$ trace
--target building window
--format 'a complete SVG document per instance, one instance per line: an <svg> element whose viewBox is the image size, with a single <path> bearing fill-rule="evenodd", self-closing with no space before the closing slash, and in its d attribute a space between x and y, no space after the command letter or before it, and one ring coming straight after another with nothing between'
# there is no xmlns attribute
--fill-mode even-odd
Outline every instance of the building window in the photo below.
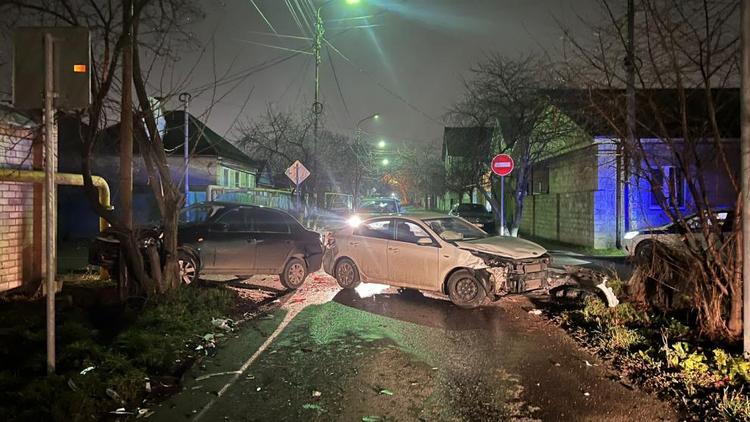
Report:
<svg viewBox="0 0 750 422"><path fill-rule="evenodd" d="M234 187L240 187L240 172L236 171L234 173Z"/></svg>
<svg viewBox="0 0 750 422"><path fill-rule="evenodd" d="M223 171L223 177L221 183L221 184L225 186L229 186L229 178L230 170L226 168L224 168Z"/></svg>
<svg viewBox="0 0 750 422"><path fill-rule="evenodd" d="M684 175L679 169L672 166L665 166L651 169L651 191L650 208L660 208L662 204L669 206L673 203L675 207L681 208L685 206L686 190L686 183ZM662 189L653 189L659 187Z"/></svg>
<svg viewBox="0 0 750 422"><path fill-rule="evenodd" d="M545 194L549 193L549 167L543 167L532 170L532 181L531 194Z"/></svg>

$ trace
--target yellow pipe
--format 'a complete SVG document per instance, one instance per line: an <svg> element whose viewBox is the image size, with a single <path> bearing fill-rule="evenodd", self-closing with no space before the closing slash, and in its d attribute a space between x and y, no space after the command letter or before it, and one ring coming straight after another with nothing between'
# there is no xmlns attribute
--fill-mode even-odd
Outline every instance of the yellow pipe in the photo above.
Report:
<svg viewBox="0 0 750 422"><path fill-rule="evenodd" d="M0 181L18 182L25 183L36 183L40 184L44 182L45 173L41 171L10 169L0 169ZM110 190L106 180L99 176L92 176L92 182L99 192L99 200L102 206L109 209L111 206L111 201ZM55 182L59 185L84 186L82 174L60 173L56 173ZM105 219L100 218L99 228L102 232L109 226Z"/></svg>

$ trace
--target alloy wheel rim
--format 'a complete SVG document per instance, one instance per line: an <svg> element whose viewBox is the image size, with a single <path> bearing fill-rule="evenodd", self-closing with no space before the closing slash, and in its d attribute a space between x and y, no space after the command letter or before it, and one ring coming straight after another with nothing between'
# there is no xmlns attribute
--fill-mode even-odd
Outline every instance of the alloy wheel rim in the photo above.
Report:
<svg viewBox="0 0 750 422"><path fill-rule="evenodd" d="M288 280L294 285L301 284L304 280L304 267L298 263L294 263L289 269L287 275Z"/></svg>
<svg viewBox="0 0 750 422"><path fill-rule="evenodd" d="M178 263L180 271L180 277L182 281L186 284L190 284L193 280L195 276L196 270L194 265L189 260L179 259Z"/></svg>
<svg viewBox="0 0 750 422"><path fill-rule="evenodd" d="M461 278L456 284L456 294L461 300L466 301L470 301L474 299L478 293L478 288L476 284L472 279L468 278Z"/></svg>
<svg viewBox="0 0 750 422"><path fill-rule="evenodd" d="M352 266L348 263L344 263L339 266L339 270L337 275L337 279L344 285L349 285L353 282L354 274Z"/></svg>

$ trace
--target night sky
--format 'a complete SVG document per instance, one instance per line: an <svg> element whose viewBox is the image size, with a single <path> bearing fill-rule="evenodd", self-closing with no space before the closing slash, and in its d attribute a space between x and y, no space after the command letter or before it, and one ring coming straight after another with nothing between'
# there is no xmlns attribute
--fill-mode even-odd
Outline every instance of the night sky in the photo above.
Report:
<svg viewBox="0 0 750 422"><path fill-rule="evenodd" d="M327 35L334 45L350 62L330 49L324 49L321 70L321 95L327 111L326 127L339 132L352 133L357 120L373 113L382 114L380 121L366 123L365 130L392 141L437 144L442 135L442 119L448 107L461 94L461 76L488 52L514 55L546 49L553 54L561 47L561 31L556 19L569 26L576 27L577 15L589 13L596 8L597 0L361 0L359 7L348 6L345 0L334 0L322 10L325 19L373 15L367 22L378 27L353 29L341 33L344 28L364 24L363 20L328 23ZM260 34L272 31L249 0L206 0L203 5L207 18L191 26L197 36L207 42L213 37L215 49L204 54L191 81L192 89L213 81L214 55L217 74L241 72L265 61L288 56L290 52L251 43L262 43L309 51L311 41L279 38ZM313 95L313 58L309 55L302 54L249 76L238 85L224 85L217 89L216 96L222 98L205 117L213 128L232 139L237 137L236 122L255 118L272 102L277 109L300 112L309 110ZM305 36L296 25L284 0L254 0L278 34ZM196 93L191 109L204 114L213 92ZM194 64L199 56L195 53L183 57L183 63ZM335 82L329 52L338 78L345 106ZM251 90L252 94L243 111L242 106Z"/></svg>

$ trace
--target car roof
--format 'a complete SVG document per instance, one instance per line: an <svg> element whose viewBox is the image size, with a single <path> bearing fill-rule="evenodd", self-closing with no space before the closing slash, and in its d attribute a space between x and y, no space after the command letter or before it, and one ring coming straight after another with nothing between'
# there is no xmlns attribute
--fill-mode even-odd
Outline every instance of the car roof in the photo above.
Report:
<svg viewBox="0 0 750 422"><path fill-rule="evenodd" d="M205 201L201 202L190 205L193 206L211 206L222 207L226 209L230 209L242 207L268 210L274 212L279 212L283 213L288 214L288 212L284 210L280 209L250 204L234 202L224 201Z"/></svg>
<svg viewBox="0 0 750 422"><path fill-rule="evenodd" d="M456 218L456 217L436 212L430 212L427 211L423 212L396 213L369 216L365 221L373 219L396 218L400 218L413 220L418 221L437 218Z"/></svg>

